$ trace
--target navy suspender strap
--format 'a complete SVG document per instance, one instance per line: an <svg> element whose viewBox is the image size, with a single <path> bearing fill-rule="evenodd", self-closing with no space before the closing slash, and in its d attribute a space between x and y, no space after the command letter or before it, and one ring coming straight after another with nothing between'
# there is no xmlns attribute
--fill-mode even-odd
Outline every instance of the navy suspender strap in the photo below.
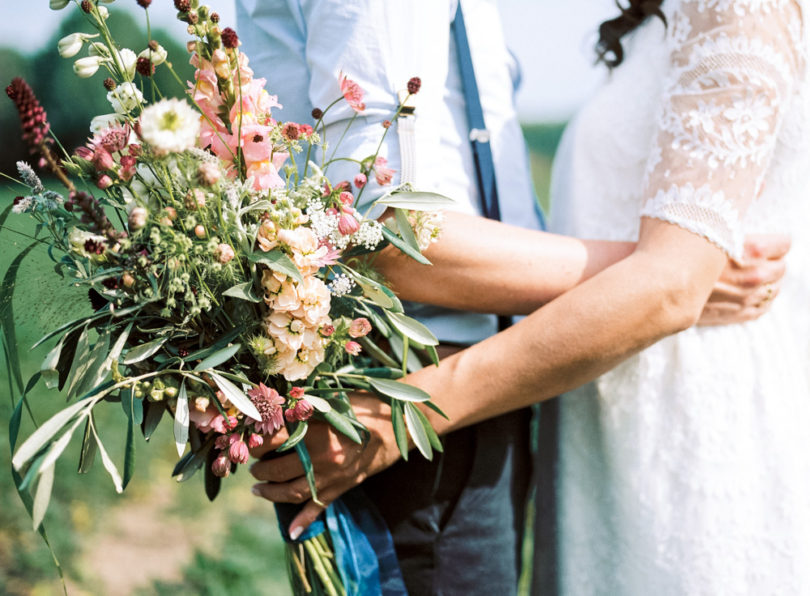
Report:
<svg viewBox="0 0 810 596"><path fill-rule="evenodd" d="M469 134L476 170L482 214L489 219L501 220L494 164L490 143L490 136L485 123L468 40L460 1L451 27L457 50L469 128Z"/></svg>
<svg viewBox="0 0 810 596"><path fill-rule="evenodd" d="M485 123L468 40L460 0L451 28L457 50L469 129L469 134L476 172L482 214L487 218L499 221L501 220L494 163L490 142L490 135ZM498 330L503 330L512 324L512 317L498 316Z"/></svg>

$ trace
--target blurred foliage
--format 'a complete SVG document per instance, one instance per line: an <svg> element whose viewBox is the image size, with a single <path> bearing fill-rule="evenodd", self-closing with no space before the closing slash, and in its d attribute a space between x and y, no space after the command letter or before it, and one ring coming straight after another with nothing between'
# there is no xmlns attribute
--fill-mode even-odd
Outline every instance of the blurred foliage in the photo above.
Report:
<svg viewBox="0 0 810 596"><path fill-rule="evenodd" d="M71 33L78 32L92 33L93 29L80 10L69 10L58 29L38 53L27 58L10 49L0 49L0 70L3 89L16 75L25 78L34 90L47 113L54 133L66 150L71 151L84 143L90 135L89 124L94 116L112 112L112 108L106 97L107 92L102 85L106 70L101 69L90 79L81 79L74 74L72 67L74 60L87 54L87 47L72 59L62 59L56 50L58 40ZM19 139L20 128L13 103L4 94L0 99L0 129L5 140L0 147L0 172L15 173L14 162L26 158L27 152ZM146 48L148 40L146 31L132 15L118 10L109 20L110 29L121 47L132 49L136 54ZM193 69L188 62L189 55L184 45L162 30L154 30L151 35L169 52L169 59L180 80L187 81L193 76ZM184 88L164 64L156 69L154 82L165 96L183 96ZM137 82L141 84L145 97L152 99L151 85L137 74Z"/></svg>

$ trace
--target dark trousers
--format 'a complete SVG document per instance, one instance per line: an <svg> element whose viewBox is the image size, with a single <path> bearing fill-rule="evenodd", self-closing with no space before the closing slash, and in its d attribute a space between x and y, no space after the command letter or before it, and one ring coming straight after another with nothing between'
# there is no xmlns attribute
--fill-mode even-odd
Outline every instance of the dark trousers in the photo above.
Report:
<svg viewBox="0 0 810 596"><path fill-rule="evenodd" d="M411 452L409 462L402 462L365 482L363 486L371 500L377 505L393 535L396 551L409 593L413 596L491 595L508 596L516 593L520 572L521 552L525 522L525 510L531 472L530 427L531 411L522 410L450 434L443 440L445 451L429 463L416 451Z"/></svg>

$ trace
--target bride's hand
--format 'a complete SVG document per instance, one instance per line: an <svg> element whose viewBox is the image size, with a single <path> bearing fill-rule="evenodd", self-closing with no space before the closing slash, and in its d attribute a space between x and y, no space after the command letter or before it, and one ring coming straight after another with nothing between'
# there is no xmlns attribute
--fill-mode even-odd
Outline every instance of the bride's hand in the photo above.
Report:
<svg viewBox="0 0 810 596"><path fill-rule="evenodd" d="M716 284L699 320L698 325L719 325L739 323L755 319L764 314L779 292L782 278L785 272L785 257L790 248L790 237L783 235L759 235L746 237L744 258L741 262L729 261L720 278Z"/></svg>
<svg viewBox="0 0 810 596"><path fill-rule="evenodd" d="M390 407L375 397L361 393L352 394L352 403L356 417L369 429L370 437L366 445L359 445L337 432L328 424L317 422L311 423L305 439L315 472L317 495L321 505L314 502L300 461L295 452L267 461L258 461L252 464L250 472L260 482L253 487L254 494L274 502L305 504L303 508L296 516L288 529L290 536L294 539L319 516L325 507L369 476L381 471L396 462L400 456L391 428ZM276 449L287 439L286 432L282 430L271 438L267 437L264 444L250 453L258 459L268 452Z"/></svg>

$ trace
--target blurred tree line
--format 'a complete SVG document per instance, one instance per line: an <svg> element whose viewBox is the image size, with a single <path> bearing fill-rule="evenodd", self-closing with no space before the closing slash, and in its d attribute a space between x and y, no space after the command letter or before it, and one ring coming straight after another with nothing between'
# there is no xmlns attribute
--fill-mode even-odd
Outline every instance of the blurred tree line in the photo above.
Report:
<svg viewBox="0 0 810 596"><path fill-rule="evenodd" d="M90 134L89 123L94 116L113 112L102 83L107 71L102 68L92 78L82 79L74 74L72 67L76 59L87 55L87 46L73 59L62 59L57 52L57 41L66 35L77 32L94 33L80 10L71 10L58 29L39 52L27 57L11 47L0 47L0 87L5 88L15 76L22 76L34 90L47 113L54 133L68 152L85 143ZM28 158L28 152L20 138L21 131L16 110L12 102L4 94L0 98L0 171L16 176L15 161ZM146 48L148 40L145 28L128 12L117 11L109 20L110 30L121 48L130 48L137 54ZM158 41L169 52L169 60L182 81L190 80L194 70L188 63L189 54L186 50L184 40L173 39L171 35L160 29L152 31L152 38ZM154 81L165 96L182 96L184 90L165 66L158 66ZM148 85L143 85L145 97L152 100ZM136 75L136 82L142 82L140 75Z"/></svg>

